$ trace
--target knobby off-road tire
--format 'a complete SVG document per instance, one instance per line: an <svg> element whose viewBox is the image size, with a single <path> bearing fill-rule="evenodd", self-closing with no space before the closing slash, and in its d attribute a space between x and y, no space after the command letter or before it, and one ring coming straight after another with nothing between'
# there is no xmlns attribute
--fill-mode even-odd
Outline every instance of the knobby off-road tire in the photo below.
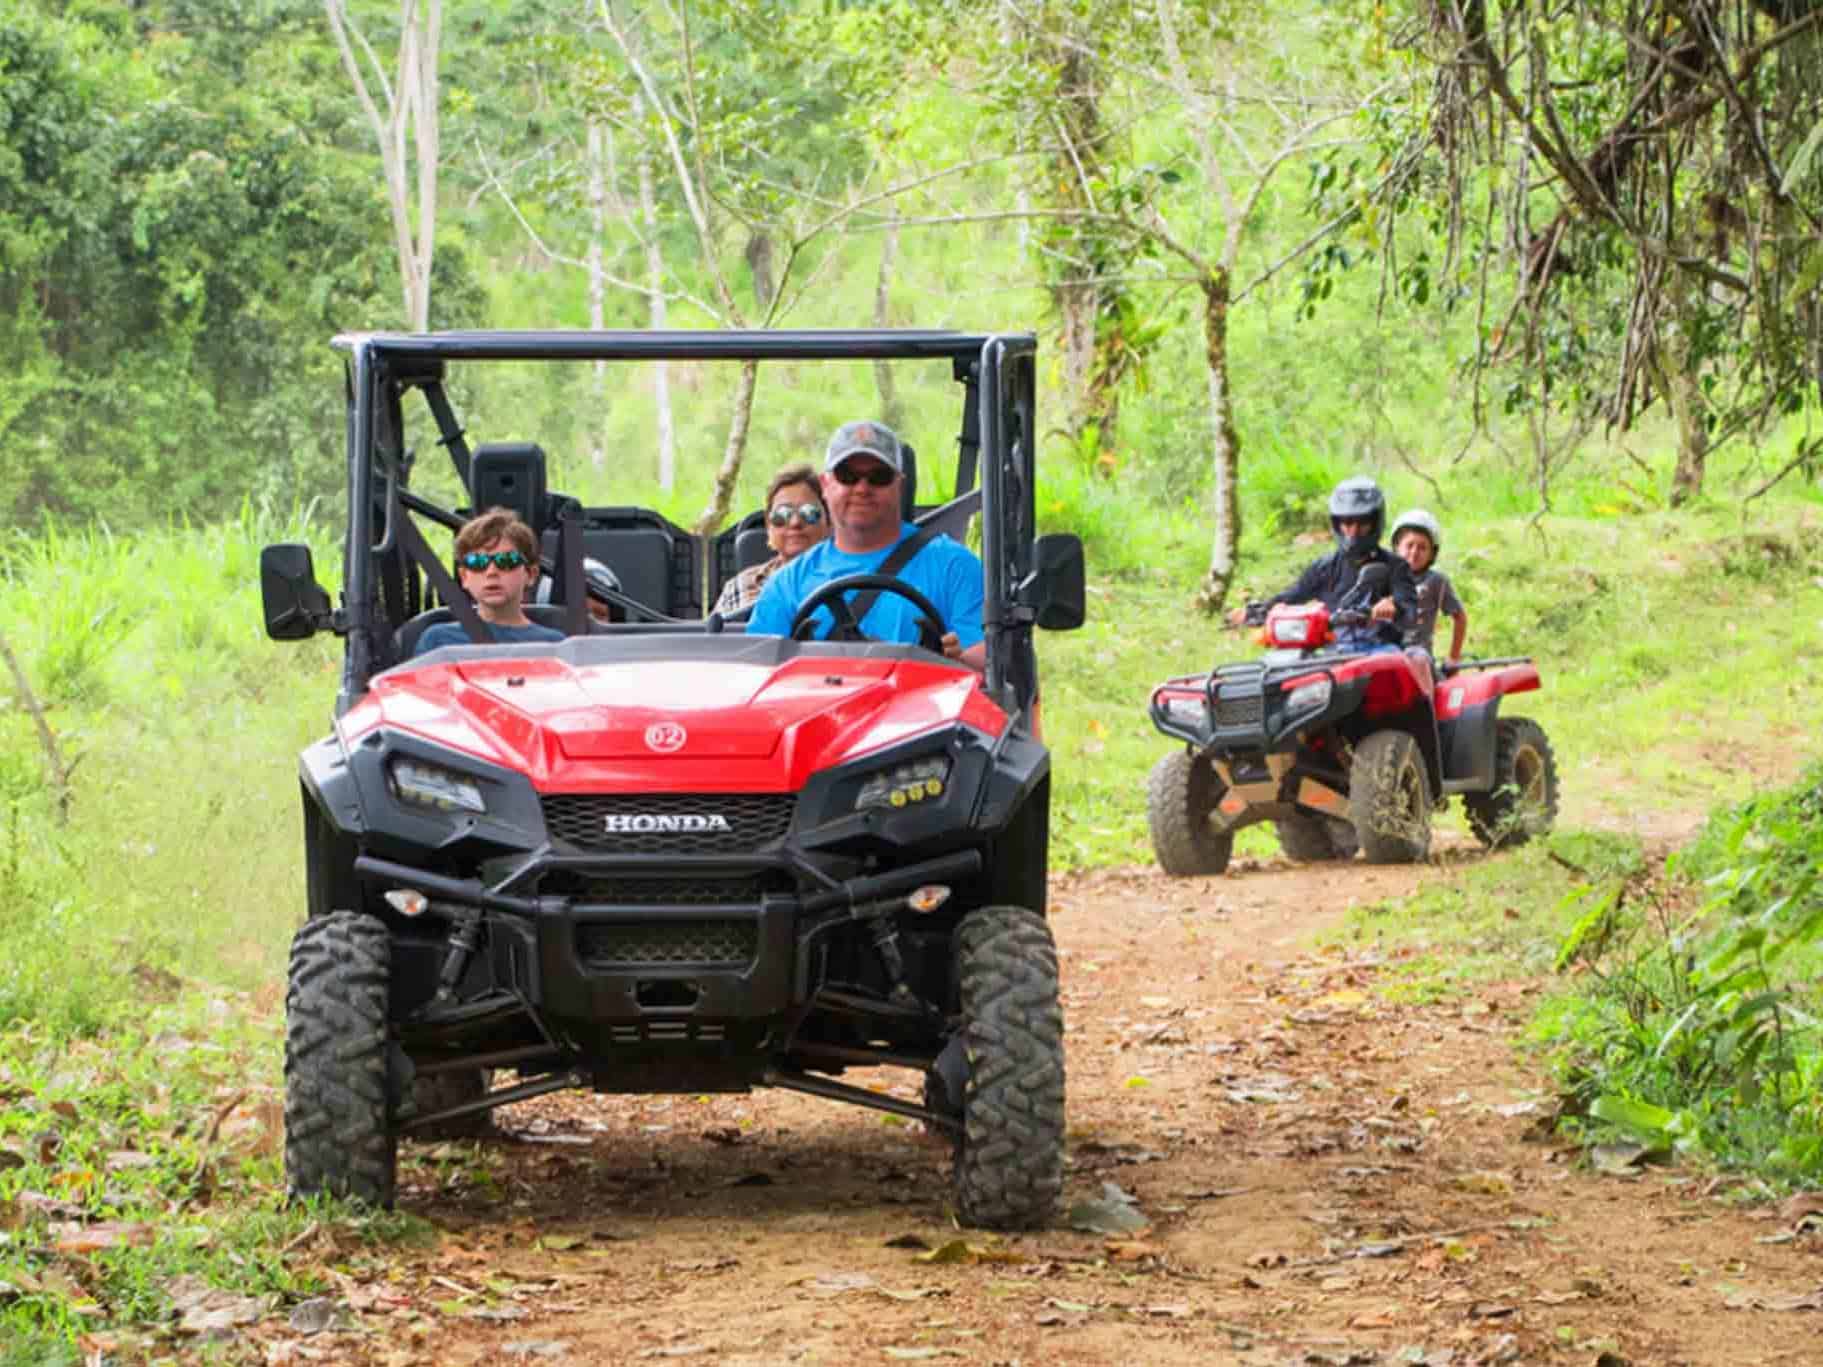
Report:
<svg viewBox="0 0 1823 1367"><path fill-rule="evenodd" d="M388 1068L387 1013L390 971L390 945L385 927L371 917L344 910L309 919L294 936L289 965L285 1075L286 1169L289 1192L299 1197L323 1193L389 1208L394 1200L397 1162L396 1137L390 1125L391 1087Z"/></svg>
<svg viewBox="0 0 1823 1367"><path fill-rule="evenodd" d="M1553 827L1558 807L1558 780L1554 754L1543 729L1531 719L1516 717L1497 720L1493 788L1488 792L1463 795L1469 827L1479 843L1488 848L1517 845L1548 832Z"/></svg>
<svg viewBox="0 0 1823 1367"><path fill-rule="evenodd" d="M1209 823L1225 788L1210 763L1180 749L1164 756L1153 768L1148 781L1147 805L1149 827L1155 856L1162 871L1175 877L1222 874L1229 862L1233 843L1233 834L1216 832Z"/></svg>
<svg viewBox="0 0 1823 1367"><path fill-rule="evenodd" d="M963 1031L969 1068L954 1173L959 1218L965 1225L1004 1230L1041 1228L1050 1220L1062 1189L1065 1100L1063 1029L1056 951L1051 931L1042 917L1022 907L990 906L968 913L957 929L957 966Z"/></svg>
<svg viewBox="0 0 1823 1367"><path fill-rule="evenodd" d="M424 1115L481 1098L489 1089L489 1074L487 1070L472 1068L417 1075L413 1083L413 1115ZM416 1140L438 1141L489 1137L497 1133L491 1113L482 1111L424 1126L415 1126L405 1132L405 1137Z"/></svg>
<svg viewBox="0 0 1823 1367"><path fill-rule="evenodd" d="M1357 834L1351 824L1332 818L1300 814L1295 816L1276 820L1274 825L1283 853L1294 861L1307 862L1352 859L1359 849Z"/></svg>
<svg viewBox="0 0 1823 1367"><path fill-rule="evenodd" d="M1365 858L1372 863L1419 862L1427 857L1431 839L1431 797L1423 758L1413 737L1404 731L1388 730L1372 733L1356 746L1350 777L1351 806L1356 835Z"/></svg>

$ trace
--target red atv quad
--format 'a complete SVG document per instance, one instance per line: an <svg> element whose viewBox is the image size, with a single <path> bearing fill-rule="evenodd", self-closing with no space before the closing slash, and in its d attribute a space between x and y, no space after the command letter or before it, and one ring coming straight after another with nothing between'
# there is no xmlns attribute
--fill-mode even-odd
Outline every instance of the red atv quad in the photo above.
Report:
<svg viewBox="0 0 1823 1367"><path fill-rule="evenodd" d="M1367 615L1344 604L1336 614L1321 605L1275 607L1263 617L1266 654L1256 661L1220 666L1208 674L1172 678L1153 690L1149 709L1158 731L1184 744L1155 765L1148 786L1148 817L1155 854L1163 871L1180 876L1219 874L1229 863L1235 831L1262 821L1273 820L1284 853L1297 860L1348 859L1359 850L1370 862L1419 862L1430 850L1432 812L1450 793L1462 795L1471 830L1485 846L1520 842L1551 828L1558 792L1554 756L1544 732L1533 720L1498 715L1503 697L1539 688L1538 670L1528 658L1468 661L1436 678L1428 653L1419 650L1366 652L1335 639L1366 631ZM1386 568L1369 564L1349 601L1369 601L1385 592Z"/></svg>
<svg viewBox="0 0 1823 1367"><path fill-rule="evenodd" d="M337 338L348 357L348 509L340 605L332 608L303 545L268 546L261 563L267 633L290 640L327 628L346 641L333 732L301 755L308 916L292 943L287 1007L286 1162L290 1190L393 1201L399 1137L485 1129L490 1108L561 1089L686 1094L782 1087L914 1118L954 1137L956 1212L969 1224L1014 1228L1044 1224L1063 1183L1064 1067L1057 957L1045 914L1051 760L1033 731L1034 628L1079 626L1084 602L1082 547L1074 536L1034 536L1034 339L935 332L481 333ZM648 508L583 505L546 490L542 448L524 440L470 447L445 385L459 371L467 394L488 395L483 371L498 364L662 361L935 365L956 387L952 498L918 505L914 453L905 447L905 517L960 531L982 518L986 672L946 659L934 638L916 645L761 637L702 609L726 577L767 550L748 517L705 543ZM526 611L568 635L548 645L493 645L464 600L453 610L474 643L412 654L425 627L450 618L459 592L419 523L454 529L464 516L411 491L413 440L448 449L471 507L510 506L539 533L558 602ZM841 1075L870 1068L909 1069L924 1081L921 1104ZM875 575L824 585L815 602L858 589L917 595L914 587ZM583 576L585 556L613 568L619 590ZM594 621L588 600L606 600L616 621ZM514 380L512 412L538 387Z"/></svg>

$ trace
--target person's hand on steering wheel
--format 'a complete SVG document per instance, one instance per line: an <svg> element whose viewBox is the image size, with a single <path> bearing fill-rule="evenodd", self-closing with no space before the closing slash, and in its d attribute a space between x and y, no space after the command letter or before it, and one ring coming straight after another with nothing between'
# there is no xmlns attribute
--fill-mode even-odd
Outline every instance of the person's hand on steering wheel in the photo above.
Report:
<svg viewBox="0 0 1823 1367"><path fill-rule="evenodd" d="M819 608L827 608L834 619L835 626L827 639L870 640L861 630L851 603L845 595L857 591L872 590L878 593L890 593L907 601L920 612L918 645L932 652L959 659L962 654L955 634L943 632L942 616L926 596L910 584L894 577L875 574L855 574L834 579L813 590L798 607L789 628L790 638L798 640L813 639L817 625L814 615Z"/></svg>

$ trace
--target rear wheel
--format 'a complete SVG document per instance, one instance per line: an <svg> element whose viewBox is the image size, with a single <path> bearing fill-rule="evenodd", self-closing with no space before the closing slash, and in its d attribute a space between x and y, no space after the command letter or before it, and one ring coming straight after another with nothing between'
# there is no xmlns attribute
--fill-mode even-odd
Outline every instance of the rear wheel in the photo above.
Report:
<svg viewBox="0 0 1823 1367"><path fill-rule="evenodd" d="M1302 862L1308 862L1352 859L1360 846L1353 825L1338 819L1300 813L1294 816L1279 819L1273 823L1282 849L1288 858Z"/></svg>
<svg viewBox="0 0 1823 1367"><path fill-rule="evenodd" d="M1149 828L1157 862L1165 873L1176 877L1221 874L1229 864L1233 841L1232 834L1216 831L1210 824L1225 787L1209 762L1180 749L1165 756L1153 768L1148 783L1147 805Z"/></svg>
<svg viewBox="0 0 1823 1367"><path fill-rule="evenodd" d="M1062 1189L1065 1106L1063 1032L1056 951L1050 928L1041 916L1018 906L988 906L969 913L957 928L957 962L962 1028L968 1066L954 1174L959 1218L967 1225L996 1229L1036 1229L1048 1223Z"/></svg>
<svg viewBox="0 0 1823 1367"><path fill-rule="evenodd" d="M345 910L308 919L293 938L288 975L285 1073L285 1158L288 1188L294 1196L326 1194L384 1207L393 1203L396 1177L396 1138L389 1124L392 1092L387 1031L391 947L385 927L370 917Z"/></svg>
<svg viewBox="0 0 1823 1367"><path fill-rule="evenodd" d="M1413 737L1405 731L1387 730L1371 734L1356 746L1350 776L1351 810L1360 847L1369 863L1420 862L1428 856L1431 837L1431 798L1423 758Z"/></svg>
<svg viewBox="0 0 1823 1367"><path fill-rule="evenodd" d="M1558 806L1558 784L1554 753L1542 728L1528 718L1503 718L1496 722L1496 749L1492 790L1463 796L1470 831L1487 848L1521 844L1552 829Z"/></svg>

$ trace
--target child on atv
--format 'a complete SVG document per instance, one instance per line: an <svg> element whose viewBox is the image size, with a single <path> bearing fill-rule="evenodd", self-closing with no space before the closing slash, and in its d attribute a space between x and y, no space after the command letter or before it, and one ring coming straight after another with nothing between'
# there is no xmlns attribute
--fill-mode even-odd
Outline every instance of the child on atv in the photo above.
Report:
<svg viewBox="0 0 1823 1367"><path fill-rule="evenodd" d="M1467 615L1448 578L1432 567L1441 547L1441 529L1437 519L1423 508L1414 508L1401 515L1396 522L1390 539L1393 550L1410 568L1417 593L1417 616L1407 639L1407 645L1420 646L1434 654L1433 637L1439 614L1450 617L1453 625L1448 664L1460 663L1468 622Z"/></svg>
<svg viewBox="0 0 1823 1367"><path fill-rule="evenodd" d="M1338 484L1329 499L1330 523L1339 549L1311 564L1293 585L1263 603L1232 609L1229 620L1238 626L1247 622L1251 611L1260 613L1277 604L1321 601L1334 612L1358 606L1366 608L1373 624L1367 627L1338 629L1337 643L1350 650L1398 649L1416 620L1419 601L1408 563L1378 545L1385 523L1385 497L1372 479L1354 476ZM1391 578L1385 595L1368 605L1353 602L1363 569L1370 564L1385 565Z"/></svg>

